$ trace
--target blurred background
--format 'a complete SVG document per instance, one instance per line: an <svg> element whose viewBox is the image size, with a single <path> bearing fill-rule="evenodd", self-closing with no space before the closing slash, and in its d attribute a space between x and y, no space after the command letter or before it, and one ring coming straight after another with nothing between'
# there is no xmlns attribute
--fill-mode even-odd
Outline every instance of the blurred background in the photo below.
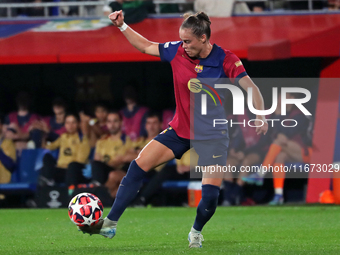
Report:
<svg viewBox="0 0 340 255"><path fill-rule="evenodd" d="M0 207L66 207L71 196L84 191L97 194L105 205L111 205L121 180L125 174L129 163L150 140L166 128L174 113L175 109L171 66L157 58L140 53L128 43L120 31L111 25L107 15L116 10L124 10L125 22L149 40L162 43L179 40L178 30L183 20L181 16L186 12L205 11L211 18L212 42L235 53L241 60L249 75L255 82L264 96L266 107L270 108L272 100L272 87L302 87L311 91L312 97L306 107L313 115L308 119L296 108L287 108L289 119L299 120L299 126L289 131L272 128L266 139L260 139L251 131L241 127L230 129L230 150L227 165L238 167L262 164L291 165L302 170L300 176L272 176L236 175L226 176L221 192L220 205L227 206L242 205L296 203L340 203L340 192L337 171L331 171L329 166L340 161L340 128L339 124L340 72L340 0L265 0L261 1L243 0L187 0L45 1L0 0ZM180 160L174 160L151 171L145 180L143 188L132 206L196 206L200 195L200 185L189 177L190 167L195 159L189 152ZM282 147L291 144L299 146L296 154L275 153L272 144ZM328 167L321 173L307 171L311 163ZM242 116L228 116L233 120L254 119L250 112ZM274 115L278 116L282 113L278 108ZM290 98L299 98L299 95L290 94Z"/></svg>

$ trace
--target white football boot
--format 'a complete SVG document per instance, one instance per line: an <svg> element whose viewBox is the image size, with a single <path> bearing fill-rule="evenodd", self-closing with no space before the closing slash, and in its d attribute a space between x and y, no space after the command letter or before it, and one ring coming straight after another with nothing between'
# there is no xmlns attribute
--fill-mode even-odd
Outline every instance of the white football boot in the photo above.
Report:
<svg viewBox="0 0 340 255"><path fill-rule="evenodd" d="M202 248L202 241L204 241L203 235L201 233L197 233L189 232L188 238L189 244L189 248Z"/></svg>
<svg viewBox="0 0 340 255"><path fill-rule="evenodd" d="M103 224L100 230L99 234L107 238L113 239L112 238L115 236L116 232L117 223L116 221L112 221L110 220L106 217L104 220Z"/></svg>
<svg viewBox="0 0 340 255"><path fill-rule="evenodd" d="M91 235L94 234L99 234L107 238L111 238L110 239L114 237L116 233L117 222L116 221L112 221L107 218L103 219L105 220L102 219L96 224L92 226L86 226L78 227L79 231L82 231L84 234L87 233Z"/></svg>

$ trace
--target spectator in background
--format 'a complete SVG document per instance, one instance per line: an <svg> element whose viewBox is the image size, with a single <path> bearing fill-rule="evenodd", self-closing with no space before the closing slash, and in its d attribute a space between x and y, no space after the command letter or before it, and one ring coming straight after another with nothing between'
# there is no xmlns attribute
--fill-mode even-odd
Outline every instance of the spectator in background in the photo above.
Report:
<svg viewBox="0 0 340 255"><path fill-rule="evenodd" d="M90 123L91 128L90 139L91 147L95 146L98 139L100 139L103 135L108 133L107 122L107 118L109 111L105 104L101 103L99 103L95 105L94 114L95 114L95 118L90 120L89 125Z"/></svg>
<svg viewBox="0 0 340 255"><path fill-rule="evenodd" d="M194 3L194 8L196 12L200 12L202 11L213 17L229 17L234 13L239 14L243 14L250 13L250 11L246 3L242 2L237 2L234 0L227 0L229 1L223 0L196 0Z"/></svg>
<svg viewBox="0 0 340 255"><path fill-rule="evenodd" d="M284 203L283 192L285 176L285 172L282 169L286 161L294 162L309 163L311 152L312 154L311 145L311 136L308 131L311 131L311 121L293 104L288 104L286 107L286 115L282 117L281 110L281 97L279 96L277 107L275 114L271 119L279 119L280 121L284 119L290 119L296 121L285 121L285 125L290 127L284 127L279 124L275 124L271 131L271 135L273 140L265 157L262 165L268 168L271 166L276 169L281 169L278 171L273 171L273 180L275 195L273 199L269 204L272 205L279 205ZM255 183L258 185L263 185L264 172L261 172L252 174L242 179L248 183ZM287 99L292 99L296 98L295 94L287 93ZM296 122L297 124L293 127Z"/></svg>
<svg viewBox="0 0 340 255"><path fill-rule="evenodd" d="M42 7L34 6L36 7L31 7L27 8L27 15L29 16L36 17L40 16L44 16L44 8ZM44 2L41 0L35 0L31 1L31 3L34 3L39 4Z"/></svg>
<svg viewBox="0 0 340 255"><path fill-rule="evenodd" d="M177 166L174 164L172 165L168 163L163 164L148 172L147 175L150 179L150 180L141 190L139 195L133 204L136 206L145 206L151 202L153 198L158 195L163 183L168 180L185 180L189 179L190 164L190 160L193 158L190 153L189 149L182 157L180 160L176 160ZM146 125L147 137L141 137L138 142L136 148L136 152L135 159L141 150L155 137L156 137L162 128L162 120L159 115L155 112L150 112L147 116L146 121ZM194 160L196 159L197 164L198 155L196 158L194 155Z"/></svg>
<svg viewBox="0 0 340 255"><path fill-rule="evenodd" d="M100 186L106 184L112 197L115 197L121 180L125 176L129 163L134 159L134 155L129 152L133 147L130 138L122 133L122 118L119 112L111 111L107 117L107 127L109 134L104 135L99 141L98 139L95 149L94 161L91 163L92 171L92 179L91 183L96 186Z"/></svg>
<svg viewBox="0 0 340 255"><path fill-rule="evenodd" d="M331 10L339 10L340 8L340 0L328 0L328 9Z"/></svg>
<svg viewBox="0 0 340 255"><path fill-rule="evenodd" d="M309 1L304 0L302 1L287 1L288 9L293 10L301 10L301 11L305 10L309 10ZM319 9L323 9L324 7L325 1L323 0L318 1L314 0L313 2L312 0L312 9L314 10Z"/></svg>
<svg viewBox="0 0 340 255"><path fill-rule="evenodd" d="M12 112L7 116L5 120L3 129L10 131L6 133L7 137L15 142L16 149L21 150L27 148L27 143L30 139L33 140L35 147L40 147L42 139L42 133L32 128L32 124L39 119L38 115L30 112L31 100L30 95L25 92L19 92L16 98L17 110L16 112Z"/></svg>
<svg viewBox="0 0 340 255"><path fill-rule="evenodd" d="M112 2L108 5L112 8L112 12L123 10L124 15L124 19L127 24L131 24L135 23L140 22L145 19L148 15L148 11L153 8L153 4L152 1L148 0L117 0L114 2Z"/></svg>
<svg viewBox="0 0 340 255"><path fill-rule="evenodd" d="M136 90L130 86L125 88L124 95L124 99L127 106L120 111L123 117L123 125L122 129L125 134L130 137L131 141L136 141L139 136L146 136L145 127L145 117L147 113L148 109L137 104L137 95Z"/></svg>
<svg viewBox="0 0 340 255"><path fill-rule="evenodd" d="M231 138L229 146L229 156L226 165L235 166L238 168L242 166L250 166L258 164L263 160L267 149L271 141L269 141L269 135L263 136L257 135L255 129L246 125L244 126L241 125L231 128ZM240 172L238 176L234 176L232 172L226 172L224 179L224 200L222 204L225 206L245 204L251 204L255 203L248 199L246 200L243 195L243 190L244 182L242 179L248 173ZM249 120L257 117L248 111L245 115L238 115L234 117L233 121L240 123L248 123ZM234 182L234 177L237 180Z"/></svg>
<svg viewBox="0 0 340 255"><path fill-rule="evenodd" d="M4 116L0 115L0 184L3 183L9 183L11 179L11 174L14 170L16 161L16 152L14 144L12 140L5 137L5 133L2 130L3 117ZM0 196L0 200L5 198L4 197L1 193Z"/></svg>
<svg viewBox="0 0 340 255"><path fill-rule="evenodd" d="M51 143L46 145L45 148L51 150L55 150L59 148L59 155L57 161L56 161L51 154L46 154L43 159L43 166L40 171L39 184L42 186L46 185L48 186L52 186L56 183L66 183L69 189L69 195L73 194L74 186L80 183L85 183L89 181L82 175L82 170L87 162L90 152L90 147L88 137L88 130L86 125L81 125L81 131L79 125L80 121L78 115L72 114L66 114L65 123L66 132L61 135L58 139Z"/></svg>
<svg viewBox="0 0 340 255"><path fill-rule="evenodd" d="M62 98L55 98L52 102L52 107L54 115L55 116L43 118L44 119L40 120L34 121L32 125L32 130L36 129L37 130L44 132L45 137L46 141L52 142L58 139L62 134L66 132L66 129L64 124L65 122L65 118L67 107L66 103L65 102Z"/></svg>
<svg viewBox="0 0 340 255"><path fill-rule="evenodd" d="M263 12L265 8L265 2L248 2L247 4L249 8L252 12Z"/></svg>
<svg viewBox="0 0 340 255"><path fill-rule="evenodd" d="M96 143L103 135L108 133L107 124L107 118L109 110L108 109L103 103L99 103L95 105L94 109L94 113L95 117L93 118L89 115L85 114L82 110L79 114L81 122L88 126L89 132L89 139L91 148L94 148L96 145Z"/></svg>
<svg viewBox="0 0 340 255"><path fill-rule="evenodd" d="M142 189L138 198L136 199L134 204L139 206L141 205L146 206L154 196L159 190L163 182L173 175L173 170L166 166L166 164L161 164L163 165L158 166L154 169L150 170L147 174L151 179L149 183L144 187ZM138 155L143 148L154 138L161 132L162 128L162 119L157 112L149 112L146 117L145 128L148 136L143 137L139 137L135 145L135 154L133 158L137 158Z"/></svg>
<svg viewBox="0 0 340 255"><path fill-rule="evenodd" d="M11 180L11 174L14 170L16 161L16 152L14 144L12 140L5 138L5 135L2 130L2 124L4 120L3 115L0 114L0 184L5 183L9 183ZM0 193L0 200L4 200L6 198L5 195Z"/></svg>
<svg viewBox="0 0 340 255"><path fill-rule="evenodd" d="M163 111L162 116L162 130L164 130L168 128L169 126L169 122L173 119L174 113L174 111L169 109L167 109Z"/></svg>
<svg viewBox="0 0 340 255"><path fill-rule="evenodd" d="M230 17L232 14L233 9L235 0L224 1L226 0L196 0L194 3L194 8L196 12L201 12L201 11L205 12L208 16L213 17Z"/></svg>
<svg viewBox="0 0 340 255"><path fill-rule="evenodd" d="M176 159L177 173L181 175L190 172L191 168L197 165L198 159L198 155L195 150L196 149L192 148L189 150L184 154L183 155L181 159ZM187 179L191 176L187 175L183 175L185 176L184 179Z"/></svg>

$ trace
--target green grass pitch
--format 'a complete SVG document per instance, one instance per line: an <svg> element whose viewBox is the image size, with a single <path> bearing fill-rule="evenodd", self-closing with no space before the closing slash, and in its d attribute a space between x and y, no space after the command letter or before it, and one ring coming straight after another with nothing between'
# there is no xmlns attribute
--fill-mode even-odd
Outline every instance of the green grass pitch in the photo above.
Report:
<svg viewBox="0 0 340 255"><path fill-rule="evenodd" d="M106 239L98 235L89 236L77 231L76 226L69 220L66 209L0 209L0 216L1 221L0 230L0 255L19 254L83 254L179 254L340 254L340 206L293 206L271 207L219 207L211 220L205 227L202 233L205 239L202 249L188 249L187 235L193 222L195 214L195 208L128 208L119 221L116 236L112 239ZM108 212L108 208L104 212L105 216Z"/></svg>

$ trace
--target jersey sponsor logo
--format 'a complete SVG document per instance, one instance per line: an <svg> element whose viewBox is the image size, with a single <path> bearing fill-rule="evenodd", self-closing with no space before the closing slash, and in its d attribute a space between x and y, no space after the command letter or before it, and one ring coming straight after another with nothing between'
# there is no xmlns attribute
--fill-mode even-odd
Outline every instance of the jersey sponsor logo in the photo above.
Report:
<svg viewBox="0 0 340 255"><path fill-rule="evenodd" d="M188 87L190 91L194 93L198 93L202 91L206 92L213 100L215 104L216 107L217 105L217 103L213 95L214 93L217 98L222 106L222 102L221 99L218 94L216 90L210 86L206 84L202 83L201 82L199 79L193 78L195 79L190 79L188 83ZM203 88L203 85L212 91L212 93L208 90Z"/></svg>
<svg viewBox="0 0 340 255"><path fill-rule="evenodd" d="M195 70L197 73L201 73L203 71L203 67L204 66L200 65L197 64L195 68Z"/></svg>
<svg viewBox="0 0 340 255"><path fill-rule="evenodd" d="M182 41L174 41L172 42L167 42L164 44L164 48L168 48L170 44L173 45L175 45L179 43L180 42Z"/></svg>
<svg viewBox="0 0 340 255"><path fill-rule="evenodd" d="M244 64L240 61L236 61L238 62L235 62L235 66L238 67L243 65Z"/></svg>

